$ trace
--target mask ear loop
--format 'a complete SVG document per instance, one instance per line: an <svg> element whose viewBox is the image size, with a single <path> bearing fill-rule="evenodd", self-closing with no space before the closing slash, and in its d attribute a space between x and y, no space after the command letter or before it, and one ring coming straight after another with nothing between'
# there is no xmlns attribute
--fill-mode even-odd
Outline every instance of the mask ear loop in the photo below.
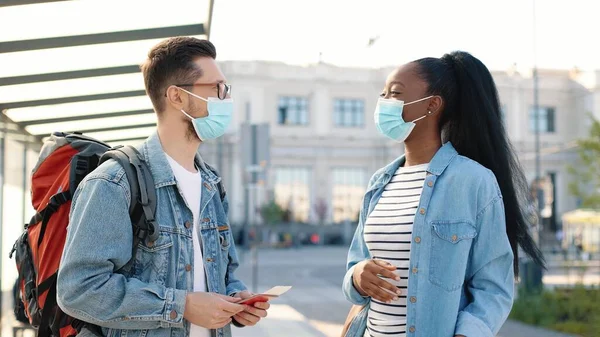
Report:
<svg viewBox="0 0 600 337"><path fill-rule="evenodd" d="M412 123L414 123L423 119L431 115L432 114L434 113L430 111L429 110L427 114L412 121Z"/></svg>
<svg viewBox="0 0 600 337"><path fill-rule="evenodd" d="M208 102L208 99L204 98L193 93L188 91L187 90L180 87L176 87L178 88L192 96L202 100L206 102ZM180 111L193 121L195 118L191 116L182 109ZM210 113L207 112L209 116Z"/></svg>
<svg viewBox="0 0 600 337"><path fill-rule="evenodd" d="M187 90L180 87L178 87L178 88L192 96L202 100L206 102L208 102L208 99L204 98L193 93Z"/></svg>
<svg viewBox="0 0 600 337"><path fill-rule="evenodd" d="M194 120L194 118L183 110L184 109L180 109L180 110L184 115L192 120Z"/></svg>
<svg viewBox="0 0 600 337"><path fill-rule="evenodd" d="M435 96L436 95L430 95L430 96L419 99L411 102L405 103L404 104L404 105L408 105L420 102L426 100Z"/></svg>

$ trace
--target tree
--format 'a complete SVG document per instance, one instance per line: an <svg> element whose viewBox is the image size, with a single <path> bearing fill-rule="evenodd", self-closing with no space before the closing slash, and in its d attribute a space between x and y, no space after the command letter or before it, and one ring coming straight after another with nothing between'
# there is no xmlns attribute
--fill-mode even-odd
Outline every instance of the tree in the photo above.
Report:
<svg viewBox="0 0 600 337"><path fill-rule="evenodd" d="M579 155L581 162L578 166L569 165L568 170L574 178L569 185L569 192L581 200L583 208L600 209L600 121L591 116L592 124L588 137L577 141Z"/></svg>
<svg viewBox="0 0 600 337"><path fill-rule="evenodd" d="M264 205L260 208L260 212L261 216L266 224L271 225L277 224L282 221L285 212L279 204L278 204L273 200L268 203Z"/></svg>
<svg viewBox="0 0 600 337"><path fill-rule="evenodd" d="M327 203L324 198L319 198L315 204L314 207L315 212L317 216L319 224L320 225L322 226L324 224L328 214L328 207Z"/></svg>

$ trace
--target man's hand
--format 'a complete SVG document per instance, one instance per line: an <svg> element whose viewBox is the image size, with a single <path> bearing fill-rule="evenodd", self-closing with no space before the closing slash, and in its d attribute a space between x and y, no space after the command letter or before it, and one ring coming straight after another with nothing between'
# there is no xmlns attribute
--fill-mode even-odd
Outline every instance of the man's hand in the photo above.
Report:
<svg viewBox="0 0 600 337"><path fill-rule="evenodd" d="M246 306L233 303L238 300L235 298L214 293L202 292L195 292L187 294L185 307L184 318L191 323L209 329L215 329L224 327L231 322L233 316L243 311Z"/></svg>
<svg viewBox="0 0 600 337"><path fill-rule="evenodd" d="M244 311L240 312L233 316L233 319L239 323L245 326L253 326L257 324L261 319L267 317L267 311L270 307L270 304L267 302L257 302L252 305L245 305L246 309ZM243 291L236 294L237 298L245 299L249 298L254 295L247 291Z"/></svg>
<svg viewBox="0 0 600 337"><path fill-rule="evenodd" d="M355 266L353 274L353 281L355 286L361 295L370 297L380 301L389 303L392 300L396 300L401 293L399 289L388 281L384 280L378 276L399 281L400 279L395 273L396 267L382 260L374 260L370 259L360 262Z"/></svg>

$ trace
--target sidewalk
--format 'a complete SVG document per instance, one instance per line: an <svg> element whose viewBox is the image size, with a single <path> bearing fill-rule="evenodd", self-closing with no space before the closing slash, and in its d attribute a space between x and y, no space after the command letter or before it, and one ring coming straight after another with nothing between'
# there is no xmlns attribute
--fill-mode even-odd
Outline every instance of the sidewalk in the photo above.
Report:
<svg viewBox="0 0 600 337"><path fill-rule="evenodd" d="M552 331L536 327L534 327L518 322L508 320L502 328L498 336L499 337L577 337L576 335L566 334Z"/></svg>
<svg viewBox="0 0 600 337"><path fill-rule="evenodd" d="M316 322L312 322L290 306L283 304L273 304L269 312L269 316L260 322L256 327L233 328L233 337L278 337L283 336L306 337L329 337L338 336L342 326L327 326Z"/></svg>
<svg viewBox="0 0 600 337"><path fill-rule="evenodd" d="M310 320L289 305L285 304L273 304L269 312L269 316L254 327L237 328L233 327L233 337L279 337L283 336L298 337L339 337L342 328L342 324L334 324L327 322L315 320ZM573 335L563 334L529 326L518 322L508 321L503 327L497 337L576 337ZM8 312L3 319L2 331L0 331L0 335L4 337L13 337L11 324L15 321ZM23 337L33 337L33 334L28 334Z"/></svg>
<svg viewBox="0 0 600 337"><path fill-rule="evenodd" d="M262 321L258 326L239 329L234 328L233 333L233 337L278 337L282 336L305 337L339 337L342 329L342 325L326 323L307 319L288 305L273 305L268 317ZM574 335L564 334L526 325L519 322L509 320L505 323L497 337L577 337Z"/></svg>

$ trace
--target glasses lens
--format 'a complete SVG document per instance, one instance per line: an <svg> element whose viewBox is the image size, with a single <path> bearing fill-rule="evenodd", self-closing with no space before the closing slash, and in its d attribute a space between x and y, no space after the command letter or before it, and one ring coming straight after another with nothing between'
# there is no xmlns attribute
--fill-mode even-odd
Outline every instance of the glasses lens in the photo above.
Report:
<svg viewBox="0 0 600 337"><path fill-rule="evenodd" d="M231 95L231 85L227 84L221 84L219 90L220 88L220 98L223 99L227 98L228 95Z"/></svg>
<svg viewBox="0 0 600 337"><path fill-rule="evenodd" d="M225 89L223 84L221 83L219 84L218 85L218 98L222 100L223 99L225 98Z"/></svg>

